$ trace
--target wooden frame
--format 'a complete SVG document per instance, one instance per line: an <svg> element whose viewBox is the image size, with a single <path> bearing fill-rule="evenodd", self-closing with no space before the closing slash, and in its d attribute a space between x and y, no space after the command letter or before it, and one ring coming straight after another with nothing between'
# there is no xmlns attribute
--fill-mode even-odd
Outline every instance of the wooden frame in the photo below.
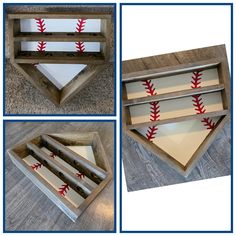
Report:
<svg viewBox="0 0 236 236"><path fill-rule="evenodd" d="M106 64L110 61L110 44L111 22L111 15L104 13L55 13L14 13L8 14L10 37L10 58L12 63L25 77L31 83L45 96L57 106L65 103L82 89L104 69ZM59 33L51 32L38 33L33 32L27 33L20 31L20 19L33 19L35 18L54 19L77 19L81 18L92 19L101 19L101 32L97 33L89 32L84 33L70 32L63 32ZM62 51L58 52L50 51L41 52L33 51L21 51L21 42L25 42L41 41L49 42L76 42L81 40L84 42L100 42L100 52L85 52L81 53L73 52L66 52ZM87 64L88 66L80 72L65 86L61 89L59 89L43 74L33 66L38 63L63 64Z"/></svg>
<svg viewBox="0 0 236 236"><path fill-rule="evenodd" d="M91 132L89 133L68 133L44 134L17 145L7 151L13 163L42 191L73 221L77 219L109 182L112 178L112 172L105 154L101 141L97 132ZM70 203L67 199L56 191L50 183L43 178L24 161L30 154L32 156L48 170L60 179L84 199L78 207L76 207ZM67 147L68 146L92 146L94 158L95 158L96 164L93 163ZM76 177L72 171L68 167L68 165L82 173L89 181L85 181ZM45 147L51 152L63 161L59 162L50 156L49 153L45 152ZM60 163L68 163L65 165Z"/></svg>
<svg viewBox="0 0 236 236"><path fill-rule="evenodd" d="M127 134L143 145L184 176L188 176L194 166L205 152L230 116L230 80L225 45L216 46L185 51L138 59L130 60L122 62L122 85L123 115L123 128ZM195 120L200 120L210 117L220 117L215 126L206 137L187 163L183 165L171 155L164 151L138 132L137 129L148 127L181 122ZM197 114L185 115L152 121L137 123L132 123L132 119L130 111L130 107L162 101L172 101L176 103L179 99L199 95L209 94L219 92L221 95L223 109L209 112L205 112L202 114ZM178 74L181 81L181 74L197 71L207 70L208 69L216 69L219 77L219 84L207 85L206 86L193 89L187 89L159 94L155 94L154 96L147 96L131 98L128 98L127 85L130 86L136 82L141 82L147 80L166 78L167 79Z"/></svg>

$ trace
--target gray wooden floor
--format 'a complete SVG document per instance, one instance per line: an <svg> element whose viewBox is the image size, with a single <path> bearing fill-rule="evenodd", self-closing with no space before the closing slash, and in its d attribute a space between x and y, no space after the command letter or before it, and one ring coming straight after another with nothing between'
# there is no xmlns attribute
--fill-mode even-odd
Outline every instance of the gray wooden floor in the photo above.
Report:
<svg viewBox="0 0 236 236"><path fill-rule="evenodd" d="M66 231L93 231L114 230L114 181L111 181L107 186L91 204L76 222L74 223L31 182L11 161L8 155L6 153L5 170L5 187L6 185L5 196L6 203L5 205L6 215L5 220L6 226L6 230L33 230ZM6 149L7 149L18 143L41 133L79 131L84 132L95 131L99 132L100 137L113 171L114 157L114 126L112 122L39 122L7 122L6 127Z"/></svg>
<svg viewBox="0 0 236 236"><path fill-rule="evenodd" d="M186 179L160 160L141 145L123 133L123 144L122 155L128 191L135 191L150 188L163 186L187 182L230 175L230 149L231 145L230 122L228 122L218 135L215 140L193 170L189 176Z"/></svg>

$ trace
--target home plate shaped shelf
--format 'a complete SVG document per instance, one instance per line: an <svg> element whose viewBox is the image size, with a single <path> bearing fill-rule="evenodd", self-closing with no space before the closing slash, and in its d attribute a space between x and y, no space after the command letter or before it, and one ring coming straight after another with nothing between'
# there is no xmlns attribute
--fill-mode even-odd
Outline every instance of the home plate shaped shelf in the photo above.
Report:
<svg viewBox="0 0 236 236"><path fill-rule="evenodd" d="M54 13L16 13L8 14L10 36L11 62L27 79L49 99L56 105L60 105L64 103L72 97L87 84L90 80L94 78L104 69L106 64L109 63L110 51L111 15L102 13Z"/></svg>
<svg viewBox="0 0 236 236"><path fill-rule="evenodd" d="M92 132L90 133L71 133L49 134L44 134L14 147L8 150L8 154L15 165L42 191L74 222L79 217L88 206L105 187L112 178L112 173L102 145L98 133Z"/></svg>
<svg viewBox="0 0 236 236"><path fill-rule="evenodd" d="M135 139L184 176L187 176L201 156L205 153L210 145L229 117L230 113L230 82L226 51L224 45L210 47L179 52L144 58L125 61L122 62L123 117L123 126L128 135Z"/></svg>

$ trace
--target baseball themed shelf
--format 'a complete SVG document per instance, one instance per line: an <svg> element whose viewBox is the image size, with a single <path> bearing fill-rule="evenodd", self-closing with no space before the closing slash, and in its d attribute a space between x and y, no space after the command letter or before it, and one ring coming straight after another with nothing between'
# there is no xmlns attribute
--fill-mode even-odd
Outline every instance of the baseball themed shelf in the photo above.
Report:
<svg viewBox="0 0 236 236"><path fill-rule="evenodd" d="M95 131L90 133L71 133L49 134L44 134L14 147L7 151L13 163L43 192L74 222L95 198L102 191L112 178L112 173L98 134Z"/></svg>
<svg viewBox="0 0 236 236"><path fill-rule="evenodd" d="M102 13L68 13L18 13L8 14L10 36L11 62L26 78L49 99L56 105L60 105L64 103L72 97L87 84L90 80L94 78L103 70L110 59L110 49L111 15Z"/></svg>
<svg viewBox="0 0 236 236"><path fill-rule="evenodd" d="M206 151L229 117L230 113L230 79L226 51L224 45L210 47L197 49L125 61L122 62L123 111L123 126L126 133L139 142L180 173L185 176L189 174L197 162Z"/></svg>

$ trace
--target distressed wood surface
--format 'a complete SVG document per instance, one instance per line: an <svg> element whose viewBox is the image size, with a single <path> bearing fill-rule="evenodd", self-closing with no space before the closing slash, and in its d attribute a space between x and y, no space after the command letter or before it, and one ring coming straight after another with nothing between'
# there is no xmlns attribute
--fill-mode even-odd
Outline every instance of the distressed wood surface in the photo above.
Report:
<svg viewBox="0 0 236 236"><path fill-rule="evenodd" d="M50 199L45 196L30 180L22 174L20 170L14 165L6 154L5 170L6 188L5 197L6 195L6 230L48 230L52 231L63 230L113 230L114 224L114 184L112 180L107 186L90 205L77 221L74 223L53 204ZM96 131L98 132L113 171L114 155L114 149L113 124L110 122L69 122L49 122L19 122L15 123L6 123L6 150L19 142L26 140L36 135L44 133L68 132L72 131L89 132Z"/></svg>
<svg viewBox="0 0 236 236"><path fill-rule="evenodd" d="M220 132L219 132L214 141L192 171L186 178L174 170L150 152L142 145L135 141L124 133L123 134L122 151L123 163L128 191L135 191L144 189L157 187L181 183L217 177L230 175L230 151L231 145L230 122L229 120Z"/></svg>

